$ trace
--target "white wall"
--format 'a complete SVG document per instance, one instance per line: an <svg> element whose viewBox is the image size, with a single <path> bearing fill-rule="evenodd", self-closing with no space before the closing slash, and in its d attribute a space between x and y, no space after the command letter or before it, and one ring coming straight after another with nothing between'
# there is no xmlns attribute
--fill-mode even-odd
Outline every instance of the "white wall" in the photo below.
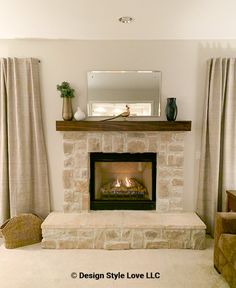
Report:
<svg viewBox="0 0 236 288"><path fill-rule="evenodd" d="M62 174L63 160L62 133L55 131L55 121L61 118L61 111L62 101L55 85L67 80L76 90L76 97L74 101L74 108L79 104L84 111L86 107L86 94L87 90L86 71L93 70L162 70L162 93L163 97L162 106L162 119L166 119L163 112L167 97L176 97L179 111L177 120L192 120L192 131L187 133L185 157L185 171L184 208L189 211L194 210L197 189L201 128L204 99L204 89L206 69L206 60L213 56L234 56L236 51L236 41L194 41L190 40L180 41L91 41L35 40L0 40L0 57L36 57L40 59L43 115L49 163L51 194L53 210L62 210L63 196Z"/></svg>
<svg viewBox="0 0 236 288"><path fill-rule="evenodd" d="M141 40L156 39L236 39L236 19L235 15L236 5L236 0L121 0L59 0L8 0L6 1L1 1L0 34L0 39L17 39L21 38L48 39L111 39L137 39ZM122 16L131 16L135 18L135 22L128 24L121 24L117 19Z"/></svg>

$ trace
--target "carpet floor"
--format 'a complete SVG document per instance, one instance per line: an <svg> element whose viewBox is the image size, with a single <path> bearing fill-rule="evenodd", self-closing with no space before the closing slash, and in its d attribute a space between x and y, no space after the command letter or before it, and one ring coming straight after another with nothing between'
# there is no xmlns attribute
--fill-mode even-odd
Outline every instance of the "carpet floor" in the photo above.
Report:
<svg viewBox="0 0 236 288"><path fill-rule="evenodd" d="M32 245L15 249L6 249L2 244L0 248L0 287L3 288L55 288L77 288L75 287L86 288L94 287L115 288L121 287L140 288L204 288L230 288L222 276L217 273L213 267L213 239L207 239L207 249L203 250L189 250L173 249L112 251L100 250L53 250L41 249L40 244ZM91 277L93 272L95 273L93 278L81 278L86 274ZM119 271L119 279L114 279Z"/></svg>

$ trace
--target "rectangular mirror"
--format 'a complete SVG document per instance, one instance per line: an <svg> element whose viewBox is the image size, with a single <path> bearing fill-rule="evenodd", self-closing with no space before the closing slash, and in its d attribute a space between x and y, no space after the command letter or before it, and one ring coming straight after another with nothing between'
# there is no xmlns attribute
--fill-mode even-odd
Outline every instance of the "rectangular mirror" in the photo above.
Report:
<svg viewBox="0 0 236 288"><path fill-rule="evenodd" d="M161 71L91 71L87 73L88 87L88 116L115 116L125 111L127 104L130 108L131 116L160 116L161 88Z"/></svg>

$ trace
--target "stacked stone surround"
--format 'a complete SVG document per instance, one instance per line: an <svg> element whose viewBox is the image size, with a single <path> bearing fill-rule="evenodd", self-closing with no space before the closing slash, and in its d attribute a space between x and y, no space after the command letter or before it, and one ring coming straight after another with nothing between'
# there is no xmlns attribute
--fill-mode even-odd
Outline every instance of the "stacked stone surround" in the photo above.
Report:
<svg viewBox="0 0 236 288"><path fill-rule="evenodd" d="M183 210L183 187L184 183L183 178L184 148L184 132L64 132L64 153L65 157L64 164L63 180L64 184L64 213L74 213L84 211L89 211L89 153L92 152L134 153L153 152L157 153L157 176L156 195L157 201L156 210L159 212L174 212Z"/></svg>
<svg viewBox="0 0 236 288"><path fill-rule="evenodd" d="M62 213L51 213L42 224L43 239L42 248L65 249L75 248L86 249L141 249L164 248L178 248L203 249L205 244L205 225L195 213L183 213L183 197L184 173L183 169L184 159L184 132L65 132L63 136L64 160L63 180L64 184L64 204ZM91 152L134 153L153 152L157 154L156 211L89 211L89 156Z"/></svg>
<svg viewBox="0 0 236 288"><path fill-rule="evenodd" d="M205 245L205 226L195 213L179 213L175 214L148 212L118 212L118 211L111 213L107 211L100 212L82 213L51 213L42 226L43 236L42 247L54 249L107 249L111 250L120 249L160 249L158 248L204 249Z"/></svg>

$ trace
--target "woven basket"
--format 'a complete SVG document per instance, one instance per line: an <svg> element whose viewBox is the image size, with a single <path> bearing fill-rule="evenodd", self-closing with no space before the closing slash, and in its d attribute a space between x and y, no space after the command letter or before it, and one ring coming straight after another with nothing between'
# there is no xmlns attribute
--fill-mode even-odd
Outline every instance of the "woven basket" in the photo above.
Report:
<svg viewBox="0 0 236 288"><path fill-rule="evenodd" d="M0 237L2 236L4 240L5 247L9 249L15 248L36 243L41 242L42 237L41 226L42 222L43 222L41 218L36 215L32 214L21 214L19 215L7 220L0 228Z"/></svg>

